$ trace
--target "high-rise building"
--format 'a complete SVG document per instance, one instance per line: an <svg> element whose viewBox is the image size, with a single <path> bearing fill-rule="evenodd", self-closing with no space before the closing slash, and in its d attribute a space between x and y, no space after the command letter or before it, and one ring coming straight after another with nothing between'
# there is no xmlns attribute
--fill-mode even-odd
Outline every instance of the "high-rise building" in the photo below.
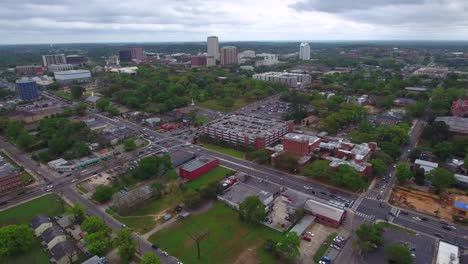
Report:
<svg viewBox="0 0 468 264"><path fill-rule="evenodd" d="M47 67L48 69L48 71L53 72L63 71L72 70L74 69L74 65L70 64L51 64Z"/></svg>
<svg viewBox="0 0 468 264"><path fill-rule="evenodd" d="M51 64L65 64L67 63L66 58L64 54L53 54L49 55L42 55L42 58L43 66L47 66Z"/></svg>
<svg viewBox="0 0 468 264"><path fill-rule="evenodd" d="M309 43L301 43L300 45L299 58L303 60L310 60L310 47Z"/></svg>
<svg viewBox="0 0 468 264"><path fill-rule="evenodd" d="M85 63L85 58L83 56L79 55L68 55L67 54L66 59L67 64L80 65Z"/></svg>
<svg viewBox="0 0 468 264"><path fill-rule="evenodd" d="M145 57L143 52L143 48L141 47L129 47L129 48L131 55L131 59L137 61L142 61L144 58Z"/></svg>
<svg viewBox="0 0 468 264"><path fill-rule="evenodd" d="M220 57L221 65L233 65L237 64L237 48L233 46L225 46L220 49Z"/></svg>
<svg viewBox="0 0 468 264"><path fill-rule="evenodd" d="M192 68L193 67L202 67L207 65L207 57L205 56L191 56L190 59Z"/></svg>
<svg viewBox="0 0 468 264"><path fill-rule="evenodd" d="M130 50L123 50L119 51L119 58L121 62L129 62L133 59L132 58Z"/></svg>
<svg viewBox="0 0 468 264"><path fill-rule="evenodd" d="M207 39L207 49L208 57L213 57L216 59L214 60L219 60L220 58L219 41L217 36L209 36Z"/></svg>
<svg viewBox="0 0 468 264"><path fill-rule="evenodd" d="M17 80L16 83L16 89L18 97L22 100L27 101L38 99L40 95L39 92L38 87L35 81L31 78L24 77L22 78Z"/></svg>

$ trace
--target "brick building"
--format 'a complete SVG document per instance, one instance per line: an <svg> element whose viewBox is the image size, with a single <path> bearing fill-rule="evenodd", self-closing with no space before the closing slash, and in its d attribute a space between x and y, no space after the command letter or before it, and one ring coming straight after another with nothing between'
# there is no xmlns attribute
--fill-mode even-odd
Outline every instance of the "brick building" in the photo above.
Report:
<svg viewBox="0 0 468 264"><path fill-rule="evenodd" d="M290 152L300 156L304 156L308 155L312 152L319 147L321 140L319 137L306 135L305 134L287 133L283 138L282 142L284 151Z"/></svg>
<svg viewBox="0 0 468 264"><path fill-rule="evenodd" d="M207 57L205 56L191 56L190 59L192 68L193 67L202 67L207 66Z"/></svg>
<svg viewBox="0 0 468 264"><path fill-rule="evenodd" d="M451 110L452 115L460 117L464 117L464 116L468 115L468 99L463 99L465 100L459 99L452 103Z"/></svg>
<svg viewBox="0 0 468 264"><path fill-rule="evenodd" d="M6 162L6 161L2 159L0 168L0 193L5 193L12 190L17 189L23 186L23 182L20 176L20 172L10 164Z"/></svg>
<svg viewBox="0 0 468 264"><path fill-rule="evenodd" d="M314 200L310 199L304 203L304 211L317 217L314 221L334 228L338 228L344 221L346 217L346 211L342 208L337 207Z"/></svg>
<svg viewBox="0 0 468 264"><path fill-rule="evenodd" d="M206 156L203 156L198 158L187 163L181 167L179 169L179 175L186 180L192 180L208 172L213 169L219 165L219 161L218 159Z"/></svg>

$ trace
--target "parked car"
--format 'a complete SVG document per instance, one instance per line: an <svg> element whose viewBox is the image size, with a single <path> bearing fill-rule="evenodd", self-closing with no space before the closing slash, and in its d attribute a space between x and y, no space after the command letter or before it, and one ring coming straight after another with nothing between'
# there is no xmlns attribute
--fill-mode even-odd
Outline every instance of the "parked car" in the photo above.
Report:
<svg viewBox="0 0 468 264"><path fill-rule="evenodd" d="M156 244L152 244L151 247L154 249L158 249L158 246Z"/></svg>
<svg viewBox="0 0 468 264"><path fill-rule="evenodd" d="M311 241L311 238L308 236L302 236L302 239L309 242Z"/></svg>

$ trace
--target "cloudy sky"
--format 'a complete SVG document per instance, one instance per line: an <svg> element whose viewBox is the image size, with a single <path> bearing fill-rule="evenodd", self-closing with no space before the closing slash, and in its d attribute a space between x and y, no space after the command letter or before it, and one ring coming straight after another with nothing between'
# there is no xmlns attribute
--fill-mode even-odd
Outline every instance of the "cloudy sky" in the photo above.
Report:
<svg viewBox="0 0 468 264"><path fill-rule="evenodd" d="M221 41L264 40L308 40L312 41L331 40L468 40L468 0L79 0L0 0L0 44L27 43L125 42L203 41L209 35L218 35Z"/></svg>

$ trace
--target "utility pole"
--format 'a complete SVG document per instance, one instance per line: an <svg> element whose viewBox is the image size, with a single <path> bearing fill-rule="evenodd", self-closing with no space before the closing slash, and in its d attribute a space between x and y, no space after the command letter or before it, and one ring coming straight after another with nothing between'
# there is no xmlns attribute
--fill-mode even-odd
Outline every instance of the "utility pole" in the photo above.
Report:
<svg viewBox="0 0 468 264"><path fill-rule="evenodd" d="M202 231L200 232L193 232L192 234L188 233L189 237L196 243L197 247L198 259L200 260L201 257L200 252L200 245L201 241L202 241L208 236L209 232L207 231Z"/></svg>

